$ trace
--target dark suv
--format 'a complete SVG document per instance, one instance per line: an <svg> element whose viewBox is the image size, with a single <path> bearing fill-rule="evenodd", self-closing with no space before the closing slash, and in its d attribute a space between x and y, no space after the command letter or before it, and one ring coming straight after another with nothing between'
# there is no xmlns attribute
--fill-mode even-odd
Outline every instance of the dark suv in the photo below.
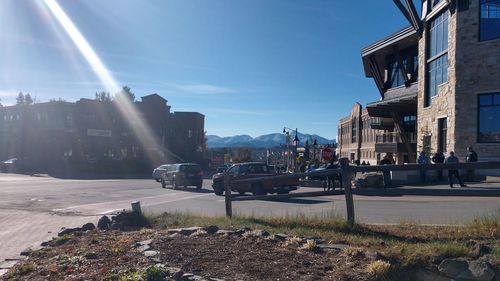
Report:
<svg viewBox="0 0 500 281"><path fill-rule="evenodd" d="M164 172L161 177L161 183L163 188L166 188L167 185L170 185L173 189L177 189L180 186L185 186L183 187L192 186L196 186L197 189L201 189L203 182L203 172L201 168L198 164L190 163L180 163L178 164L167 164Z"/></svg>
<svg viewBox="0 0 500 281"><path fill-rule="evenodd" d="M279 181L273 180L267 180L259 182L247 183L237 183L234 181L245 179L263 177L269 177L276 176L275 172L271 170L266 163L256 162L250 162L248 163L243 163L235 164L225 172L214 175L212 188L213 187L215 194L222 195L225 190L225 183L230 186L231 191L236 191L243 195L246 192L251 192L255 195L264 195L268 193L288 193L292 190L296 190L299 183L298 179L280 180Z"/></svg>

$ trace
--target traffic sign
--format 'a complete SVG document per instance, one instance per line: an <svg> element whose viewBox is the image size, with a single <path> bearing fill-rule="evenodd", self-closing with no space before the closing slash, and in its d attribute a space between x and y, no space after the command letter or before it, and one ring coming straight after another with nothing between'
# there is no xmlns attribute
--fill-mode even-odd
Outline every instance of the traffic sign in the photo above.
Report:
<svg viewBox="0 0 500 281"><path fill-rule="evenodd" d="M329 148L324 148L322 151L322 157L324 161L331 161L333 158L333 151Z"/></svg>

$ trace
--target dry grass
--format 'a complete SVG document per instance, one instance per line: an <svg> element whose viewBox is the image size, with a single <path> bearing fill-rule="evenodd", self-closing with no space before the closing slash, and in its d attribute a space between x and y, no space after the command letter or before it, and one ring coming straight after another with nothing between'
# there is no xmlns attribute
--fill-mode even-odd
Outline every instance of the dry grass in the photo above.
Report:
<svg viewBox="0 0 500 281"><path fill-rule="evenodd" d="M345 243L355 248L366 249L382 253L386 257L400 260L404 263L411 263L425 261L437 256L442 257L452 257L467 256L472 250L471 240L478 241L491 245L493 241L498 241L500 233L500 210L493 214L477 218L465 225L435 226L424 226L412 221L404 221L397 225L357 225L351 229L343 218L331 212L310 217L302 214L289 215L282 217L268 217L236 216L232 218L222 217L208 217L189 214L173 213L149 217L150 222L158 228L172 228L193 226L216 225L223 229L237 229L243 227L249 227L253 229L265 229L272 234L281 233L299 237L320 237L332 243ZM282 245L298 245L302 244L299 238L288 238ZM500 260L500 246L493 248L493 256L496 260Z"/></svg>
<svg viewBox="0 0 500 281"><path fill-rule="evenodd" d="M383 280L387 279L390 273L391 269L391 264L385 261L380 260L376 260L368 265L367 268L367 273L372 276Z"/></svg>
<svg viewBox="0 0 500 281"><path fill-rule="evenodd" d="M308 239L300 249L303 250L309 250L311 251L316 249L317 247L317 245L316 240L312 239Z"/></svg>

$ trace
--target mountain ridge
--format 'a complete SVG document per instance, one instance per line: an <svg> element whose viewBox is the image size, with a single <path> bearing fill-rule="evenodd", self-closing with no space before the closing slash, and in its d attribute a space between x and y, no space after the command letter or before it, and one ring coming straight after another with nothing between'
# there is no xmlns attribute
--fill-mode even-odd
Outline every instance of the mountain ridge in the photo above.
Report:
<svg viewBox="0 0 500 281"><path fill-rule="evenodd" d="M255 148L266 148L279 147L284 145L286 141L285 134L279 133L272 133L259 136L253 138L248 135L238 135L226 137L222 137L215 135L207 135L207 146L210 148L232 148L236 147ZM308 134L298 133L299 142L299 146L305 144L307 139L311 145L316 138L318 144L322 145L335 143L335 140L330 140L326 138L320 136L316 134ZM295 135L293 132L290 135L290 141L292 142Z"/></svg>

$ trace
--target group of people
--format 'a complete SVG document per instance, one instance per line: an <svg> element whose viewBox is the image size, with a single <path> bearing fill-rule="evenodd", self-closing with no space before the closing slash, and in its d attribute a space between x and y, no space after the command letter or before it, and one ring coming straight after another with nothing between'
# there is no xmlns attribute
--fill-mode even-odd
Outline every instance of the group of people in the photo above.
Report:
<svg viewBox="0 0 500 281"><path fill-rule="evenodd" d="M446 158L442 151L437 150L430 159L433 164L451 163L459 163L459 159L455 155L454 151L450 151L448 156ZM466 187L458 171L459 170L454 169L448 170L448 181L451 188L455 187L454 186L454 178L456 178L461 187ZM468 147L465 157L467 163L476 162L478 161L478 156L472 147ZM387 153L384 157L379 164L382 165L389 165L394 164L394 159L392 158L392 154ZM391 177L389 171L383 171L384 187L387 188L391 187ZM421 151L418 157L417 162L419 164L429 164L428 158L424 151ZM466 181L474 181L475 179L474 170L466 170ZM427 175L426 170L420 170L420 178L422 183L425 183ZM443 171L438 169L437 176L439 181L443 181Z"/></svg>

